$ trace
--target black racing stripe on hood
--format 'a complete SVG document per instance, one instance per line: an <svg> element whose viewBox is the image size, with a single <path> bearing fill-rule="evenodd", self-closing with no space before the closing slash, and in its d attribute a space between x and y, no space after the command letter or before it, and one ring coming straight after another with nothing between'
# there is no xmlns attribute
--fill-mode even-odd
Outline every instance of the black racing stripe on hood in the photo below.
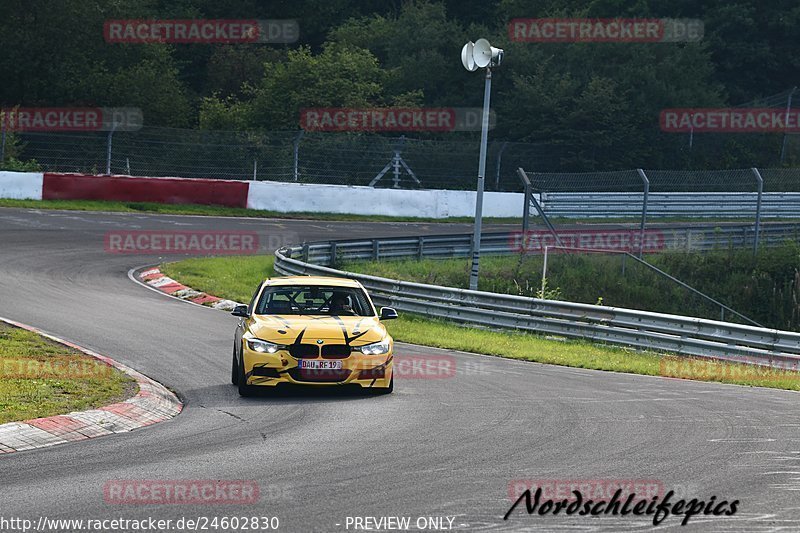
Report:
<svg viewBox="0 0 800 533"><path fill-rule="evenodd" d="M331 319L332 318L338 322L340 326L345 344L349 346L351 342L359 338L369 332L369 330L362 332L351 337L348 335L345 323L340 316L336 315L332 315Z"/></svg>
<svg viewBox="0 0 800 533"><path fill-rule="evenodd" d="M293 343L295 345L300 345L302 342L303 337L307 329L308 328L304 328L298 335Z"/></svg>

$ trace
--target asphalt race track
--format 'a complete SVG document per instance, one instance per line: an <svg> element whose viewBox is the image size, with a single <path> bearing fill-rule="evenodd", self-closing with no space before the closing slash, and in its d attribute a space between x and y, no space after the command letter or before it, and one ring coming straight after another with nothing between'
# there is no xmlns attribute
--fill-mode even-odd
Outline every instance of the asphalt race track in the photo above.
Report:
<svg viewBox="0 0 800 533"><path fill-rule="evenodd" d="M268 244L330 238L469 232L470 225L312 222L0 209L0 315L41 328L116 359L175 389L187 404L176 419L134 432L0 457L1 509L6 518L171 518L207 516L278 516L281 532L344 531L347 516L455 517L453 527L459 531L531 530L642 531L654 529L650 517L529 516L519 509L504 523L503 516L510 506L509 484L515 480L654 480L689 497L741 500L735 517L696 517L683 529L678 517L667 518L659 528L686 531L800 531L800 397L795 393L555 367L452 352L457 372L451 379L398 379L393 396L376 397L328 392L242 399L229 381L234 316L181 302L138 286L126 277L130 268L159 263L157 256L108 254L103 250L104 235L110 230L240 230L261 232ZM103 487L110 480L256 480L261 499L254 505L118 505L104 502ZM397 355L447 354L422 347L398 345Z"/></svg>

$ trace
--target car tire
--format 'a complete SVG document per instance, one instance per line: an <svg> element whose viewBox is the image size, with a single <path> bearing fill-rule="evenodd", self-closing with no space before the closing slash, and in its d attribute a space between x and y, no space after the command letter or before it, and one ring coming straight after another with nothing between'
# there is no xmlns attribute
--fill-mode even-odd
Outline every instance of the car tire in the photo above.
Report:
<svg viewBox="0 0 800 533"><path fill-rule="evenodd" d="M234 345L232 360L231 378L231 382L233 385L237 385L239 380L239 373L238 362L236 352L236 348Z"/></svg>
<svg viewBox="0 0 800 533"><path fill-rule="evenodd" d="M238 372L237 381L238 391L241 396L245 397L253 395L254 387L247 385L247 381L244 372L244 366L239 364L237 359L236 365Z"/></svg>

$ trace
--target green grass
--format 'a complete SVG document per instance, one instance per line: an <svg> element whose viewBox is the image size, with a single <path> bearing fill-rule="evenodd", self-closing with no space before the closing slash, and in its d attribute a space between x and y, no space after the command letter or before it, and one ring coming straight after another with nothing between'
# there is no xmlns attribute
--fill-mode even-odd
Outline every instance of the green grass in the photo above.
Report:
<svg viewBox="0 0 800 533"><path fill-rule="evenodd" d="M397 341L529 361L573 367L658 376L676 377L753 386L800 390L800 373L755 368L747 365L713 362L587 342L578 340L554 339L532 334L479 329L404 313L399 319L385 322L389 332ZM162 271L169 276L191 287L221 297L247 303L260 280L274 275L272 256L233 257L189 259L160 266Z"/></svg>
<svg viewBox="0 0 800 533"><path fill-rule="evenodd" d="M455 217L443 219L406 217L375 215L361 215L309 212L283 213L273 211L187 204L178 205L142 202L128 202L81 200L24 200L0 199L0 207L47 209L58 210L93 211L143 213L229 217L269 218L337 221L405 222L428 223L434 222L445 223L472 223L473 217ZM490 217L483 220L488 224L521 224L521 218L500 218Z"/></svg>
<svg viewBox="0 0 800 533"><path fill-rule="evenodd" d="M194 289L225 298L240 302L248 302L252 297L254 291L262 280L276 275L273 269L274 256L242 256L223 258L192 258L173 263L168 263L161 265L161 271L166 275Z"/></svg>
<svg viewBox="0 0 800 533"><path fill-rule="evenodd" d="M0 423L38 418L99 407L120 401L133 395L137 389L135 381L121 372L93 358L70 348L43 338L32 332L0 323Z"/></svg>

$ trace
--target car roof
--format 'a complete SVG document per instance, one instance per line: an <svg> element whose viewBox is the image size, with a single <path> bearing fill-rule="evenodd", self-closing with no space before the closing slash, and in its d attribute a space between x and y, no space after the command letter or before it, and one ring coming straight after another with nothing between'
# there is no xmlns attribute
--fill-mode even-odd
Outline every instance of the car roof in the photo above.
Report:
<svg viewBox="0 0 800 533"><path fill-rule="evenodd" d="M317 276L288 276L282 277L268 278L265 282L265 286L285 286L289 285L318 286L329 286L344 287L361 288L360 283L355 280L344 278Z"/></svg>

